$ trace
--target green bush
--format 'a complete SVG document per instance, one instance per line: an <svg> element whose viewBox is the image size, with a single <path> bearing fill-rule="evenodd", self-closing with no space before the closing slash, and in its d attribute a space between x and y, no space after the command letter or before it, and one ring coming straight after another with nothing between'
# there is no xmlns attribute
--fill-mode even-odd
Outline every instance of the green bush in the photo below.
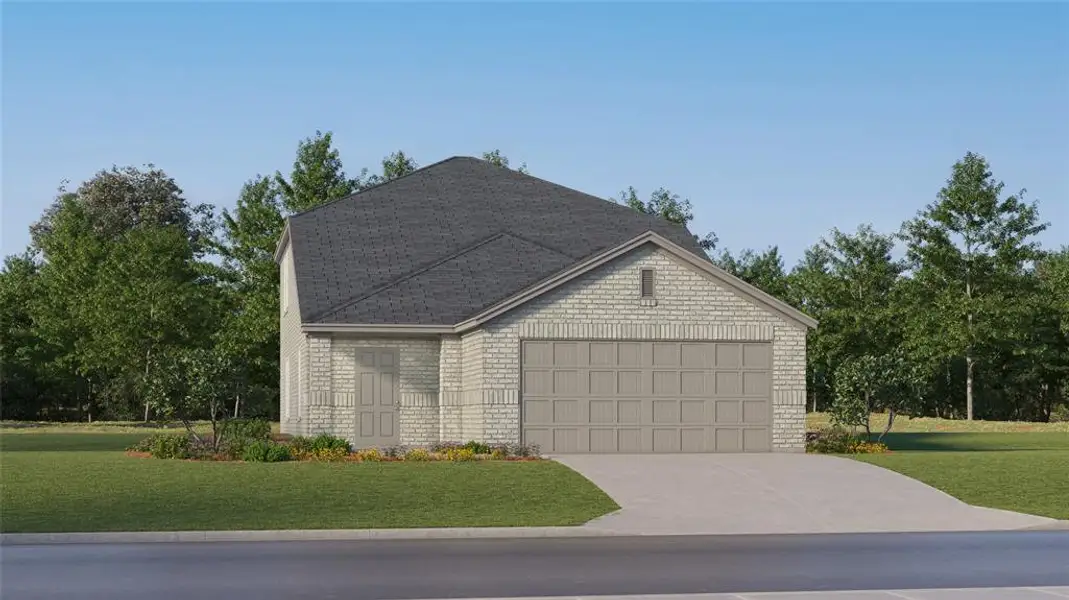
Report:
<svg viewBox="0 0 1069 600"><path fill-rule="evenodd" d="M155 433L144 438L126 448L127 451L134 452L142 452L151 453L157 442L157 438L175 435L171 434Z"/></svg>
<svg viewBox="0 0 1069 600"><path fill-rule="evenodd" d="M858 437L853 434L849 431L840 427L829 427L821 430L811 435L809 440L807 440L807 451L813 453L836 454L842 454L849 453L852 446L858 442Z"/></svg>
<svg viewBox="0 0 1069 600"><path fill-rule="evenodd" d="M491 447L487 444L472 440L463 445L462 448L469 450L474 454L479 455L491 454Z"/></svg>
<svg viewBox="0 0 1069 600"><path fill-rule="evenodd" d="M193 455L192 441L188 434L158 434L154 436L149 451L152 456L159 459L182 459L191 458Z"/></svg>
<svg viewBox="0 0 1069 600"><path fill-rule="evenodd" d="M1069 422L1069 404L1063 404L1056 406L1052 409L1050 419L1051 422Z"/></svg>
<svg viewBox="0 0 1069 600"><path fill-rule="evenodd" d="M352 451L350 442L342 438L323 433L316 436L311 440L311 450L313 453L331 450L343 450L346 454Z"/></svg>
<svg viewBox="0 0 1069 600"><path fill-rule="evenodd" d="M407 451L403 457L405 461L420 462L430 461L432 457L426 449L420 448L415 448Z"/></svg>
<svg viewBox="0 0 1069 600"><path fill-rule="evenodd" d="M242 454L242 460L249 462L268 462L270 463L287 461L291 459L291 452L288 446L268 440L255 440L250 442L246 445Z"/></svg>
<svg viewBox="0 0 1069 600"><path fill-rule="evenodd" d="M312 452L312 438L305 436L294 436L287 442L294 454L303 454Z"/></svg>
<svg viewBox="0 0 1069 600"><path fill-rule="evenodd" d="M261 419L229 419L223 423L222 434L224 438L252 440L266 440L270 439L271 431L271 425L269 421Z"/></svg>

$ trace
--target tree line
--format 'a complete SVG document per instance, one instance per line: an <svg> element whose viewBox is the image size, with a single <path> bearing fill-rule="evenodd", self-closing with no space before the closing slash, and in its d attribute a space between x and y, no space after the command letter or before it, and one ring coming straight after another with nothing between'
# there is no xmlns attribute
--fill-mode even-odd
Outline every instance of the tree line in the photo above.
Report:
<svg viewBox="0 0 1069 600"><path fill-rule="evenodd" d="M30 231L31 241L24 253L6 257L0 275L0 410L4 419L63 420L209 418L240 415L278 418L279 275L273 257L285 217L410 173L420 165L403 151L392 152L376 169L347 174L329 131L300 140L291 169L246 180L231 211L189 201L175 180L153 165L104 169L72 190L64 186ZM994 419L1048 420L1066 410L1069 381L1069 248L1045 250L1034 239L1044 228L1036 203L1024 202L1023 194L1007 195L982 157L971 153L954 165L944 189L896 232L879 232L865 224L849 232L835 229L808 249L797 265L787 270L777 247L735 253L718 247L717 235L708 232L697 240L717 265L820 320L820 328L810 333L807 369L811 409L835 411L844 423L876 409L895 414ZM685 226L693 220L693 203L661 187L644 198L631 186L612 200ZM511 169L508 158L495 149L482 158Z"/></svg>

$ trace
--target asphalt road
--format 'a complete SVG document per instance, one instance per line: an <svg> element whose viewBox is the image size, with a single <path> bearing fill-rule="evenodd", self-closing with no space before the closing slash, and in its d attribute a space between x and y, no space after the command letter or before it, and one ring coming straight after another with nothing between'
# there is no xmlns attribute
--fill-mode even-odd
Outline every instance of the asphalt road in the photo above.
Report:
<svg viewBox="0 0 1069 600"><path fill-rule="evenodd" d="M5 600L116 600L173 599L224 600L338 599L495 598L529 596L597 595L864 589L947 588L1069 585L1069 531L900 534L642 537L548 539L313 542L179 543L94 545L11 546L0 547L0 596Z"/></svg>

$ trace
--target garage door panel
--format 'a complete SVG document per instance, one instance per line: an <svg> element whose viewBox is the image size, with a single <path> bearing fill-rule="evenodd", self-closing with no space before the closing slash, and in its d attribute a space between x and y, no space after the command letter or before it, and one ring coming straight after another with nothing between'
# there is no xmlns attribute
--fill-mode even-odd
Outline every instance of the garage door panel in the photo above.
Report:
<svg viewBox="0 0 1069 600"><path fill-rule="evenodd" d="M741 345L730 343L717 343L715 346L715 358L713 367L724 369L735 369L741 367Z"/></svg>
<svg viewBox="0 0 1069 600"><path fill-rule="evenodd" d="M698 424L705 425L708 421L707 410L706 406L708 402L705 400L682 400L680 403L680 422L683 424Z"/></svg>
<svg viewBox="0 0 1069 600"><path fill-rule="evenodd" d="M652 366L657 367L680 367L680 343L654 343L652 346Z"/></svg>
<svg viewBox="0 0 1069 600"><path fill-rule="evenodd" d="M588 353L588 364L592 366L611 366L617 364L616 355L616 346L614 343L602 342L590 342Z"/></svg>
<svg viewBox="0 0 1069 600"><path fill-rule="evenodd" d="M706 375L704 371L682 371L680 374L680 393L684 396L704 396L706 393Z"/></svg>
<svg viewBox="0 0 1069 600"><path fill-rule="evenodd" d="M553 372L553 377L552 394L556 396L560 396L564 395L573 396L579 392L579 375L577 371L571 370L562 371L558 370Z"/></svg>
<svg viewBox="0 0 1069 600"><path fill-rule="evenodd" d="M723 423L729 424L741 422L741 417L742 411L740 406L741 402L737 400L714 400L715 407L714 422L718 424Z"/></svg>
<svg viewBox="0 0 1069 600"><path fill-rule="evenodd" d="M553 371L525 370L523 378L523 393L527 396L547 396L552 394L553 390Z"/></svg>
<svg viewBox="0 0 1069 600"><path fill-rule="evenodd" d="M738 396L742 394L742 384L740 372L720 371L714 372L714 396L722 397L723 396Z"/></svg>
<svg viewBox="0 0 1069 600"><path fill-rule="evenodd" d="M653 400L653 415L652 422L658 424L677 424L680 420L680 408L678 400Z"/></svg>
<svg viewBox="0 0 1069 600"><path fill-rule="evenodd" d="M670 371L654 371L652 379L652 391L654 396L679 396L680 392L680 373L676 370Z"/></svg>
<svg viewBox="0 0 1069 600"><path fill-rule="evenodd" d="M641 345L638 343L622 342L617 344L617 365L625 367L638 367L642 365L642 358Z"/></svg>
<svg viewBox="0 0 1069 600"><path fill-rule="evenodd" d="M600 395L615 396L617 393L617 376L615 371L588 371L588 393L592 396L602 396Z"/></svg>
<svg viewBox="0 0 1069 600"><path fill-rule="evenodd" d="M579 452L757 452L770 450L771 370L758 367L771 359L770 344L742 343L671 342L540 341L523 343L523 438L527 443L538 444L544 451L560 453Z"/></svg>
<svg viewBox="0 0 1069 600"><path fill-rule="evenodd" d="M618 371L617 376L618 389L617 394L625 396L637 396L644 394L642 382L643 380L642 373L637 371Z"/></svg>

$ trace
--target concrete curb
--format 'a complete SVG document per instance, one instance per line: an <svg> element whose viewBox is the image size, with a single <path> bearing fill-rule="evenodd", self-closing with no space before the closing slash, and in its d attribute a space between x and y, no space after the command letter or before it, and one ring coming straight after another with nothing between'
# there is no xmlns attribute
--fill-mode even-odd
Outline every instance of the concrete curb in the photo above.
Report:
<svg viewBox="0 0 1069 600"><path fill-rule="evenodd" d="M391 529L325 530L266 530L218 531L130 532L19 533L0 533L0 546L59 544L103 544L126 543L279 541L326 541L458 539L566 538L616 536L630 534L577 526L573 527L507 527L459 528Z"/></svg>
<svg viewBox="0 0 1069 600"><path fill-rule="evenodd" d="M821 535L847 535L885 533L972 533L996 531L1069 531L1069 520L1052 520L1051 523L1013 529L989 530L909 530L810 531L770 532L695 532L651 531L641 532L585 526L559 527L498 527L328 530L253 530L219 531L130 532L16 533L0 533L0 546L50 545L65 544L125 544L181 542L265 542L288 541L357 541L499 539L683 536L697 535L710 536Z"/></svg>

